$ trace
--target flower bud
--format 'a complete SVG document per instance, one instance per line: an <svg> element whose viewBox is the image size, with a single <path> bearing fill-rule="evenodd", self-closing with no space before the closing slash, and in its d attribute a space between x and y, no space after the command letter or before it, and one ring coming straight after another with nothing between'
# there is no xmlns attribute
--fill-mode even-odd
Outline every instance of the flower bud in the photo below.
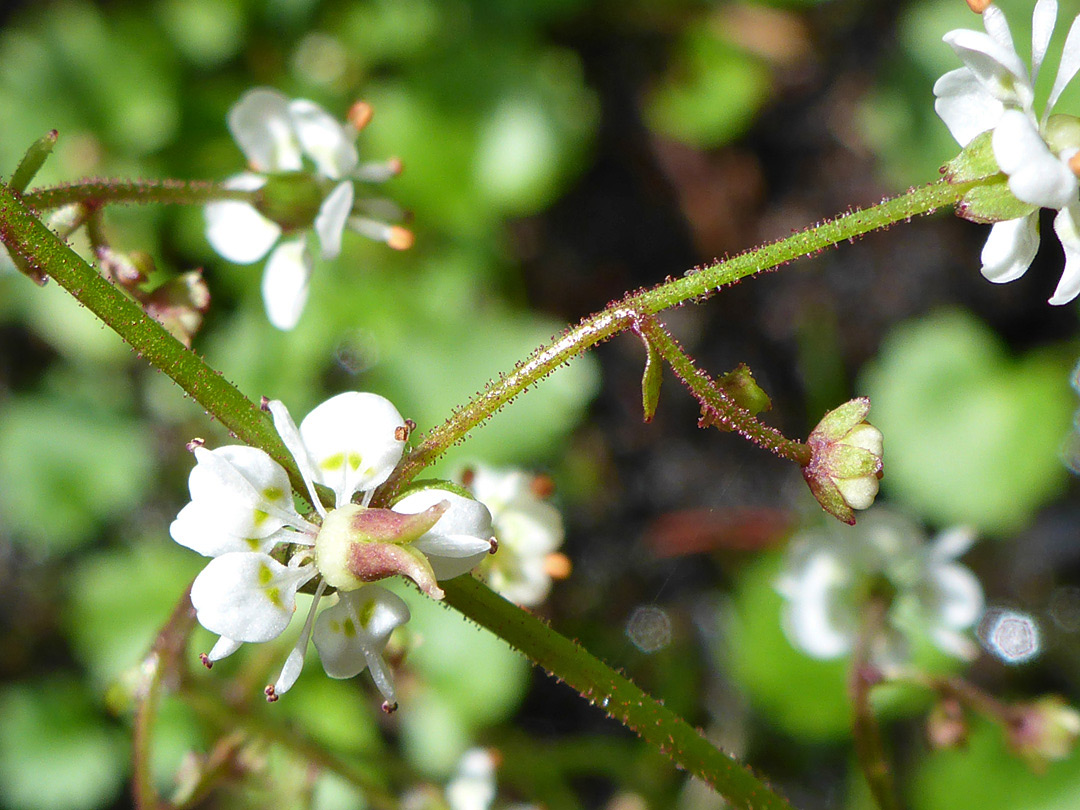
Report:
<svg viewBox="0 0 1080 810"><path fill-rule="evenodd" d="M807 443L811 450L811 460L803 468L803 474L813 494L824 509L838 519L850 525L855 524L854 509L867 509L876 497L882 472L883 438L881 432L864 420L870 409L869 398L857 398L828 413L810 434Z"/></svg>
<svg viewBox="0 0 1080 810"><path fill-rule="evenodd" d="M1017 707L1018 715L1008 728L1008 741L1010 746L1035 772L1043 772L1051 762L1068 758L1080 736L1080 713L1059 696L1053 695Z"/></svg>
<svg viewBox="0 0 1080 810"><path fill-rule="evenodd" d="M315 541L316 566L327 584L341 591L353 591L367 583L399 574L410 579L425 593L435 599L442 599L443 593L436 583L436 577L426 556L410 544L430 530L450 507L449 501L442 501L417 514L405 514L386 509L375 509L349 504L328 513Z"/></svg>

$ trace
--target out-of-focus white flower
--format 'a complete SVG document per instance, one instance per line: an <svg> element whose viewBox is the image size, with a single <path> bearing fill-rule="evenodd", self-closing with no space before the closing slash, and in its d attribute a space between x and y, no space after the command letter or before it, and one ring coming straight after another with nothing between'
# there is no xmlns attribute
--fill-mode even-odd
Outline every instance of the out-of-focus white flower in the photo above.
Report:
<svg viewBox="0 0 1080 810"><path fill-rule="evenodd" d="M945 74L934 84L935 108L961 146L967 147L981 134L992 130L992 149L998 165L1008 178L1008 187L1017 200L1031 207L1026 215L995 222L982 252L982 274L997 284L1019 279L1034 260L1039 244L1038 208L1047 207L1059 210L1053 225L1065 251L1066 262L1062 278L1049 304L1066 304L1080 293L1080 201L1073 159L1080 148L1080 121L1070 116L1050 115L1062 92L1080 69L1080 27L1075 19L1066 39L1058 71L1042 115L1036 118L1034 85L1054 30L1058 11L1056 0L1037 0L1032 19L1032 67L1030 73L1018 55L1004 14L992 4L982 12L986 33L963 29L948 32L944 38L966 65Z"/></svg>
<svg viewBox="0 0 1080 810"><path fill-rule="evenodd" d="M413 491L388 509L368 508L374 489L386 481L400 460L410 427L389 401L374 394L350 392L331 398L314 409L297 427L281 401L266 403L278 432L295 461L319 518L313 523L294 510L287 472L263 451L247 447L194 448L198 464L188 480L192 499L181 511L169 530L176 541L212 559L192 585L191 599L201 624L222 637L204 659L207 665L234 652L242 643L269 641L285 631L296 608L297 590L319 577L301 636L267 695L272 701L292 687L300 673L309 639L313 637L328 676L351 677L368 668L389 706L396 702L391 672L381 657L392 631L410 618L406 604L393 593L370 583L394 575L407 576L434 599L443 596L435 581L464 574L494 549L490 514L480 502L434 485ZM316 484L333 490L336 504L328 511L319 500ZM315 619L320 600L328 587L335 588L334 604Z"/></svg>
<svg viewBox="0 0 1080 810"><path fill-rule="evenodd" d="M269 254L261 288L270 322L281 330L293 329L304 309L317 246L319 255L328 261L339 255L345 226L402 250L413 243L410 231L383 222L366 212L373 202L386 209L388 201L358 199L356 182L382 182L400 172L399 160L361 164L355 144L356 135L371 114L366 105L355 106L348 122L341 123L308 99L290 100L273 89L257 88L246 92L228 113L228 126L253 171L237 175L224 182L226 188L260 193L258 206L238 201L217 201L206 206L207 240L222 257L240 264L251 264Z"/></svg>
<svg viewBox="0 0 1080 810"><path fill-rule="evenodd" d="M978 650L968 633L980 616L984 603L982 587L970 570L956 561L974 542L973 532L962 528L945 531L928 544L921 530L907 519L879 508L866 514L855 528L832 524L803 532L792 539L784 571L775 586L784 598L783 626L791 643L813 657L825 659L840 657L852 649L866 605L870 598L889 599L886 630L870 646L875 663L880 667L898 666L908 658L906 638L923 633L942 651L962 659L974 658Z"/></svg>
<svg viewBox="0 0 1080 810"><path fill-rule="evenodd" d="M569 574L570 562L564 555L557 553L564 540L564 529L561 513L537 493L539 479L519 470L504 470L475 466L464 471L460 479L474 496L490 510L496 539L498 543L498 553L482 561L481 575L495 591L511 601L524 606L535 606L544 601L550 591L553 577L562 578Z"/></svg>
<svg viewBox="0 0 1080 810"><path fill-rule="evenodd" d="M463 754L458 764L457 771L446 787L446 800L451 810L489 810L495 798L496 792L496 759L488 749L472 748Z"/></svg>

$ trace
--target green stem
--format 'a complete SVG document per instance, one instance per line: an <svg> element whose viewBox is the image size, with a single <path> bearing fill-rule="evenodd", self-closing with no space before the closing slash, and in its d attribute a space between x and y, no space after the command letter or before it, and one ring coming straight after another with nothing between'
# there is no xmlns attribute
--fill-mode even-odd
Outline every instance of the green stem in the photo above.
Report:
<svg viewBox="0 0 1080 810"><path fill-rule="evenodd" d="M143 180L92 179L74 183L37 189L23 195L23 201L39 212L74 203L85 203L95 207L116 203L156 203L190 205L202 205L210 202L224 200L252 201L256 192L225 188L222 184L204 181L160 180Z"/></svg>
<svg viewBox="0 0 1080 810"><path fill-rule="evenodd" d="M870 696L873 687L880 679L880 673L871 663L870 654L874 640L880 636L885 624L888 606L884 599L874 598L866 605L860 630L853 653L849 678L849 690L853 708L853 734L856 754L872 795L880 810L900 810L899 804L881 734Z"/></svg>
<svg viewBox="0 0 1080 810"><path fill-rule="evenodd" d="M718 262L652 288L634 293L583 320L534 352L527 360L513 371L502 375L443 424L430 431L421 443L412 450L378 494L384 501L392 498L422 470L523 391L588 349L627 329L642 318L691 300L707 298L724 286L765 270L773 269L796 259L818 253L825 248L957 202L975 184L955 184L940 181L920 187L866 209L857 209L778 241Z"/></svg>
<svg viewBox="0 0 1080 810"><path fill-rule="evenodd" d="M13 255L24 257L33 271L52 278L128 342L142 358L171 378L242 442L263 449L288 471L294 490L302 496L307 490L291 457L273 427L271 419L237 389L142 311L139 306L101 276L41 223L19 197L0 183L0 239Z"/></svg>
<svg viewBox="0 0 1080 810"><path fill-rule="evenodd" d="M690 390L714 423L735 430L754 443L803 466L809 463L811 454L810 448L801 442L789 439L776 429L764 424L730 398L711 378L708 374L698 368L656 318L649 316L639 320L635 327L671 366L674 372Z"/></svg>
<svg viewBox="0 0 1080 810"><path fill-rule="evenodd" d="M715 747L694 727L574 642L555 632L534 615L510 603L473 578L464 576L443 583L448 604L504 640L556 677L578 691L583 697L638 734L644 740L677 762L687 771L710 784L734 807L749 810L791 810L788 802L765 785L745 767Z"/></svg>

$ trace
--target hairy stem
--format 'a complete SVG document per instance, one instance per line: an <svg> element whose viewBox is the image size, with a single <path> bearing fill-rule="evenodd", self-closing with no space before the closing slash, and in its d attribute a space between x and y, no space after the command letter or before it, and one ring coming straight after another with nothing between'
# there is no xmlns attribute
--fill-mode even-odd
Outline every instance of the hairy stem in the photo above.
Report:
<svg viewBox="0 0 1080 810"><path fill-rule="evenodd" d="M636 292L590 316L538 349L514 371L501 375L442 425L429 432L421 443L413 449L379 493L380 497L390 499L427 466L524 390L588 349L629 328L640 319L689 301L708 297L724 286L756 273L775 268L801 257L809 256L842 242L957 202L974 184L951 184L940 180L933 184L916 188L869 208L855 210L796 233L791 236L696 270L678 279L669 280L653 288Z"/></svg>
<svg viewBox="0 0 1080 810"><path fill-rule="evenodd" d="M791 810L788 802L765 785L744 766L712 745L697 729L574 642L555 632L532 614L510 603L473 578L464 576L443 583L448 604L504 640L554 676L578 691L583 697L638 734L644 740L679 763L686 770L711 785L734 807L746 810Z"/></svg>
<svg viewBox="0 0 1080 810"><path fill-rule="evenodd" d="M772 451L777 455L805 466L810 460L810 449L805 444L787 438L777 430L759 421L748 411L740 406L703 371L698 368L656 318L650 316L641 319L635 327L672 368L675 373L700 403L704 414L708 414L715 423L734 430L759 446Z"/></svg>
<svg viewBox="0 0 1080 810"><path fill-rule="evenodd" d="M97 178L68 184L36 189L23 195L23 201L39 212L74 203L83 203L93 207L119 203L156 203L190 205L202 205L210 202L224 200L252 201L256 192L225 188L222 184L205 181L159 180L127 180Z"/></svg>

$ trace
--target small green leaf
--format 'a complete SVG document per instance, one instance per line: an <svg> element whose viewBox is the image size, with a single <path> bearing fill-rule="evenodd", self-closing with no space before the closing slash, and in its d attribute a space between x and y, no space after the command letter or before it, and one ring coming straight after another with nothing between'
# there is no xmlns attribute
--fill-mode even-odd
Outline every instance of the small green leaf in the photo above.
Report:
<svg viewBox="0 0 1080 810"><path fill-rule="evenodd" d="M735 369L725 374L717 381L717 385L742 408L756 416L759 412L768 411L771 407L771 400L754 378L750 369L744 364L740 363Z"/></svg>
<svg viewBox="0 0 1080 810"><path fill-rule="evenodd" d="M31 145L15 170L8 185L12 190L20 193L24 191L52 152L58 138L58 132L54 129Z"/></svg>
<svg viewBox="0 0 1080 810"><path fill-rule="evenodd" d="M646 359L642 379L642 400L644 421L649 422L653 419L657 406L662 382L663 360L652 344L646 337L641 336L646 350Z"/></svg>
<svg viewBox="0 0 1080 810"><path fill-rule="evenodd" d="M992 150L992 130L987 130L974 138L960 154L944 166L942 172L950 183L957 184L981 180L1002 173Z"/></svg>

